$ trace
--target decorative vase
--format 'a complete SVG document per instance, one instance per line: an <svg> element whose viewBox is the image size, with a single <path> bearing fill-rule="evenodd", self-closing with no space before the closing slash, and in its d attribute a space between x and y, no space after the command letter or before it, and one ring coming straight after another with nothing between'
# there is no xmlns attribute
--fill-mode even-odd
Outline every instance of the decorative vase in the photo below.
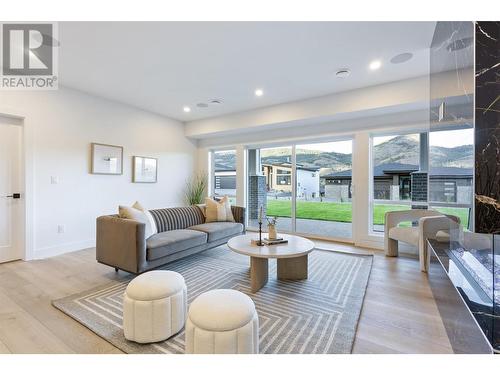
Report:
<svg viewBox="0 0 500 375"><path fill-rule="evenodd" d="M270 240L273 240L277 238L276 226L272 224L268 224L268 235Z"/></svg>

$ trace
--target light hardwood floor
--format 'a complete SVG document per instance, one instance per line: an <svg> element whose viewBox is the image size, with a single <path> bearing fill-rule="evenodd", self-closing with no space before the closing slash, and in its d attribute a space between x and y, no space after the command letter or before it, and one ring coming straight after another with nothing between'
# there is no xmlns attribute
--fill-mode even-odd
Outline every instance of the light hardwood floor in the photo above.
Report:
<svg viewBox="0 0 500 375"><path fill-rule="evenodd" d="M123 277L123 272L116 274L112 268L96 263L94 248L46 259L28 262L17 261L0 265L0 353L121 353L119 350L52 306L51 300L59 298L104 284ZM374 262L353 348L353 353L451 353L452 350L425 275L419 271L418 260L409 257L387 258L380 252L366 250L347 245L316 240L316 245L321 248L351 252L374 253Z"/></svg>

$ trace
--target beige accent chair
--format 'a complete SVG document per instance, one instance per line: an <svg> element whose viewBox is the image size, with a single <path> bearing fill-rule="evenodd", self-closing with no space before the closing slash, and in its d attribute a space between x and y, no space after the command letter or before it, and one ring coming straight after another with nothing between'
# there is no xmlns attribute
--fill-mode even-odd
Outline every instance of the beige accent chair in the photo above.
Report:
<svg viewBox="0 0 500 375"><path fill-rule="evenodd" d="M430 255L428 251L427 239L436 239L449 237L451 231L458 233L462 231L459 217L452 215L444 215L434 210L420 209L413 209L402 211L393 211L385 213L385 255L392 257L398 256L398 240L416 246L419 251L420 268L422 272L428 272L430 261ZM418 226L406 227L399 227L398 224L405 221L418 222Z"/></svg>

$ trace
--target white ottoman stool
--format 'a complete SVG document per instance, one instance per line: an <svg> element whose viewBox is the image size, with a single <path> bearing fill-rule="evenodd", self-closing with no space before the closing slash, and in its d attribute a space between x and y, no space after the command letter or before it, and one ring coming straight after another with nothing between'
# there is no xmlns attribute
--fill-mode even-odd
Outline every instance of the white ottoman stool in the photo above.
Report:
<svg viewBox="0 0 500 375"><path fill-rule="evenodd" d="M185 324L187 312L187 288L183 277L176 272L159 270L145 273L138 276L130 282L126 289L123 304L123 326L125 338L140 343L148 343L162 341L179 332Z"/></svg>
<svg viewBox="0 0 500 375"><path fill-rule="evenodd" d="M227 289L220 289L203 293L192 302L189 309L185 332L186 342L186 354L234 354L240 353L253 354L259 354L259 327L258 316L253 302L250 297L238 291Z"/></svg>

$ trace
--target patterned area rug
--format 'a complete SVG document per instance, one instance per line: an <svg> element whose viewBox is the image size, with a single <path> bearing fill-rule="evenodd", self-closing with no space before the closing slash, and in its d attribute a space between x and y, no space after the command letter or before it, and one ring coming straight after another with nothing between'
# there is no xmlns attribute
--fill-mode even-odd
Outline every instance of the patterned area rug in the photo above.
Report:
<svg viewBox="0 0 500 375"><path fill-rule="evenodd" d="M238 290L250 296L255 303L258 312L260 325L260 353L350 353L352 347L372 264L372 256L356 255L328 251L316 250L309 254L309 279L301 281L280 281L276 279L276 261L270 260L268 284L256 293L251 293L249 286L249 258L232 252L225 245L166 265L162 268L179 272L185 278L188 290L188 303L205 291L222 288ZM161 343L149 344L136 344L125 339L122 330L122 296L131 277L124 281L117 282L54 301L53 305L126 353L184 353L184 331Z"/></svg>

